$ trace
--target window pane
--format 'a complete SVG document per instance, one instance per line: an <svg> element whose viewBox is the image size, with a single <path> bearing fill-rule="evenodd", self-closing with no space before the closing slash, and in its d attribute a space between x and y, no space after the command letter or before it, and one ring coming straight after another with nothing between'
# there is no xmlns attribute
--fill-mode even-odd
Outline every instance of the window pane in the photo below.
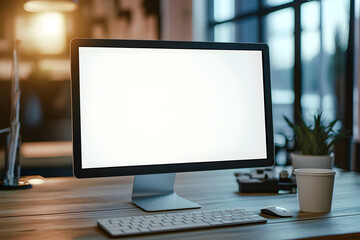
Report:
<svg viewBox="0 0 360 240"><path fill-rule="evenodd" d="M311 2L301 5L301 19L302 29L308 31L313 30L317 31L319 29L320 21L320 2Z"/></svg>
<svg viewBox="0 0 360 240"><path fill-rule="evenodd" d="M266 0L266 5L271 6L275 6L287 3L292 2L292 0Z"/></svg>
<svg viewBox="0 0 360 240"><path fill-rule="evenodd" d="M242 20L237 24L236 29L236 41L241 42L257 42L259 41L258 30L258 25L259 19L256 17L250 17L252 18L247 18Z"/></svg>
<svg viewBox="0 0 360 240"><path fill-rule="evenodd" d="M339 44L343 45L343 47L347 48L347 42L349 27L348 20L349 22L349 12L350 0L327 0L322 2L323 8L323 20L322 18L323 25L323 29L322 33L323 35L323 39L324 51L328 54L334 54L336 50L337 44L334 36L339 36Z"/></svg>
<svg viewBox="0 0 360 240"><path fill-rule="evenodd" d="M240 0L236 1L235 0L236 12L238 14L244 14L250 12L256 11L258 9L258 5L259 1L255 0Z"/></svg>
<svg viewBox="0 0 360 240"><path fill-rule="evenodd" d="M235 11L234 12L235 6L234 0L214 0L214 20L217 21L222 21L227 20L234 17Z"/></svg>
<svg viewBox="0 0 360 240"><path fill-rule="evenodd" d="M309 124L313 122L313 115L321 109L322 109L322 97L325 97L325 92L328 92L328 86L324 85L322 73L323 64L321 51L320 26L320 2L311 2L301 5L301 18L302 30L301 41L302 45L301 48L302 70L302 88L301 105L302 107L304 120ZM324 112L324 116L330 117L328 112Z"/></svg>
<svg viewBox="0 0 360 240"><path fill-rule="evenodd" d="M345 93L346 63L346 55L349 31L349 12L350 0L327 0L322 2L322 8L323 12L322 17L322 30L323 60L324 70L323 68L324 83L329 86L324 93L324 95L331 99L331 104L323 104L323 111L329 114L331 118L341 118L344 114L344 109L345 105L344 100L346 92Z"/></svg>
<svg viewBox="0 0 360 240"><path fill-rule="evenodd" d="M291 131L282 117L286 116L293 121L293 107L294 101L293 78L294 56L294 12L291 7L271 13L266 18L267 35L267 40L270 50L271 73L272 83L273 114L274 122L274 131L278 133L284 133L290 135Z"/></svg>
<svg viewBox="0 0 360 240"><path fill-rule="evenodd" d="M344 92L345 66L348 32L349 27L348 22L349 17L348 14L349 0L325 0L321 2L310 2L302 5L302 51L301 55L303 64L302 87L303 94L301 99L301 103L303 110L303 116L309 124L312 120L312 115L318 111L322 111L328 122L336 118L337 114L343 109L338 106L344 106L343 99Z"/></svg>
<svg viewBox="0 0 360 240"><path fill-rule="evenodd" d="M215 25L214 30L214 41L217 42L234 42L235 40L235 24L232 22L226 22L228 23L219 24Z"/></svg>
<svg viewBox="0 0 360 240"><path fill-rule="evenodd" d="M356 20L355 27L355 64L354 70L355 74L355 79L358 79L359 81L355 81L354 94L354 133L353 137L356 139L360 139L360 88L360 83L359 85L360 78L360 0L356 0L355 3L355 16Z"/></svg>

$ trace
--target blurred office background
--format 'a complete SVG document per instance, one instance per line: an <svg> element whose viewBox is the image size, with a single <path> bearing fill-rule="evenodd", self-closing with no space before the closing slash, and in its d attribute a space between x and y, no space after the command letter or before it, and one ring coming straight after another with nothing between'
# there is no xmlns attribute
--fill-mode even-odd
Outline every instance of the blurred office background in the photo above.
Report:
<svg viewBox="0 0 360 240"><path fill-rule="evenodd" d="M358 152L359 126L359 90L360 0L183 0L79 0L71 11L57 11L29 12L24 9L25 0L0 0L0 129L8 127L10 111L10 82L12 75L12 49L11 40L16 38L21 40L20 50L21 108L21 138L24 145L24 174L39 174L47 176L71 175L71 149L70 92L70 63L69 42L74 37L97 38L173 40L229 42L266 42L270 48L274 128L278 164L287 164L287 150L291 150L293 134L283 119L284 115L295 121L302 115L309 124L312 119L312 115L316 112L322 111L327 120L340 119L338 127L351 132L352 138L336 147L336 165L344 169L360 171L360 156ZM42 161L35 160L37 147L47 146L54 155L42 156ZM6 133L0 136L0 149L4 149Z"/></svg>

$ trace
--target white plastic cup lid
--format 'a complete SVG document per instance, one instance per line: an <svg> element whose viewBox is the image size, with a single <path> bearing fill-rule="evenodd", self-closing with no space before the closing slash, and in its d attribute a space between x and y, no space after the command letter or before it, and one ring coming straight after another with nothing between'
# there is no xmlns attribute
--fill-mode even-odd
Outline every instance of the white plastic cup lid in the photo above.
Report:
<svg viewBox="0 0 360 240"><path fill-rule="evenodd" d="M334 170L330 169L312 168L301 168L299 169L295 169L294 172L295 175L311 175L322 176L326 176L335 175L336 173Z"/></svg>

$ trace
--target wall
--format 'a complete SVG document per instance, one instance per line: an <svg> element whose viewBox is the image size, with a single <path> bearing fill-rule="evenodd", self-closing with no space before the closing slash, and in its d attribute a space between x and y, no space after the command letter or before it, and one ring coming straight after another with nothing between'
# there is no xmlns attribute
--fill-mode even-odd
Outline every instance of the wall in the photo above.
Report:
<svg viewBox="0 0 360 240"><path fill-rule="evenodd" d="M192 0L162 0L160 4L161 4L161 40L171 40L192 41Z"/></svg>

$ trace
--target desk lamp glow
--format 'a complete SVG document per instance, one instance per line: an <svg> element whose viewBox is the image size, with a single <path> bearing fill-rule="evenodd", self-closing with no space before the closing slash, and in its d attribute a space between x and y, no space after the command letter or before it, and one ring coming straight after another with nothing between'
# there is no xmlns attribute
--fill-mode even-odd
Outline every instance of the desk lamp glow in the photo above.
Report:
<svg viewBox="0 0 360 240"><path fill-rule="evenodd" d="M33 187L28 181L20 181L20 158L19 154L20 124L19 118L20 102L20 96L21 94L19 78L19 40L15 39L13 42L13 71L11 85L11 104L10 127L0 130L0 133L9 132L8 135L5 158L4 178L0 180L0 189L4 189L8 190L15 189L25 189ZM76 0L54 0L50 1L42 0L32 0L26 2L24 5L24 10L31 12L52 12L50 11L65 12L76 10L78 1Z"/></svg>
<svg viewBox="0 0 360 240"><path fill-rule="evenodd" d="M55 11L60 12L58 11L64 12L68 12L73 11L77 9L78 0L29 0L31 1L27 1L24 5L24 9L29 12L44 12Z"/></svg>

